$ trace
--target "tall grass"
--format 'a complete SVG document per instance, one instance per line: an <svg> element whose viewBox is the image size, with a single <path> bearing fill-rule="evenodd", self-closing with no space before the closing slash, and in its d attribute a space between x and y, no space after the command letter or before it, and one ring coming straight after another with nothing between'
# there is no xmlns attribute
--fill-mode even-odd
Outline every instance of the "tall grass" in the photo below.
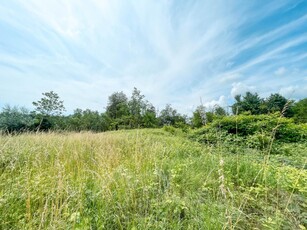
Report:
<svg viewBox="0 0 307 230"><path fill-rule="evenodd" d="M277 158L264 166L262 153L246 148L237 149L237 155L231 153L232 144L222 140L216 145L202 145L187 139L182 135L171 134L162 130L132 130L97 134L89 133L69 133L27 134L16 136L0 136L0 229L7 229L265 229L306 229L306 214L307 176L306 169L285 164ZM306 160L306 146L303 146L299 157L302 161ZM266 166L266 174L258 173L263 171ZM293 159L284 157L289 161Z"/></svg>

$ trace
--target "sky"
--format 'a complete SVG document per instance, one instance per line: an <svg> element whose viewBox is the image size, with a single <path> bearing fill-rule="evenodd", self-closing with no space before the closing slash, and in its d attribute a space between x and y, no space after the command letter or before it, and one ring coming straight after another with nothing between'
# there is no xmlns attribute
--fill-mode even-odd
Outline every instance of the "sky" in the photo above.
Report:
<svg viewBox="0 0 307 230"><path fill-rule="evenodd" d="M0 107L9 104L33 109L32 102L40 99L43 92L55 91L63 101L68 113L72 113L76 108L97 110L103 112L112 93L123 91L129 98L134 87L138 88L159 111L169 103L181 113L189 114L200 104L211 107L217 104L227 108L233 103L235 94L243 94L247 91L256 92L262 97L266 97L273 93L279 93L288 98L297 100L307 97L307 0L194 0L52 0L1 0L0 5Z"/></svg>

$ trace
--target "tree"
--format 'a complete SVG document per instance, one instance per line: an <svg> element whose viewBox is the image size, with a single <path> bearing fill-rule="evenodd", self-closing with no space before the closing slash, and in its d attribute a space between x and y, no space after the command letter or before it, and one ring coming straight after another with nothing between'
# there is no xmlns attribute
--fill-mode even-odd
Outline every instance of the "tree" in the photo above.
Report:
<svg viewBox="0 0 307 230"><path fill-rule="evenodd" d="M206 117L205 107L202 105L201 105L196 108L197 109L193 112L192 123L193 127L198 128L199 128L204 125L205 125L207 120Z"/></svg>
<svg viewBox="0 0 307 230"><path fill-rule="evenodd" d="M43 97L44 96L41 100L31 103L36 107L35 109L38 113L43 115L46 116L58 116L62 114L65 110L65 108L63 104L63 101L60 100L60 98L56 92L50 91L51 92L42 93Z"/></svg>
<svg viewBox="0 0 307 230"><path fill-rule="evenodd" d="M114 119L123 118L121 117L125 116L129 115L128 100L126 95L122 92L115 92L108 98L109 100L106 110L107 115L111 118Z"/></svg>
<svg viewBox="0 0 307 230"><path fill-rule="evenodd" d="M260 109L262 102L263 104L263 99L260 98L257 93L246 92L245 97L244 95L242 99L241 96L242 95L236 95L235 98L236 102L233 104L232 109L233 113L236 114L240 114L244 112L248 112L253 115L261 114L261 109Z"/></svg>
<svg viewBox="0 0 307 230"><path fill-rule="evenodd" d="M277 93L273 94L271 94L265 101L266 106L269 113L280 112L282 111L287 103L287 99L279 94Z"/></svg>
<svg viewBox="0 0 307 230"><path fill-rule="evenodd" d="M24 108L12 107L8 105L6 106L5 106L0 114L0 130L1 130L8 133L25 131L26 130L30 130L32 127L34 121L27 109Z"/></svg>
<svg viewBox="0 0 307 230"><path fill-rule="evenodd" d="M235 103L231 106L233 114L239 114L243 112L242 104L241 95L235 95Z"/></svg>
<svg viewBox="0 0 307 230"><path fill-rule="evenodd" d="M47 130L51 128L52 128L52 126L56 125L56 120L55 116L60 116L65 110L64 104L63 103L57 93L50 91L51 92L41 93L44 97L40 100L32 103L36 108L35 109L37 120L39 122L36 122L37 126L37 131L41 130L39 129ZM54 118L52 121L52 117Z"/></svg>
<svg viewBox="0 0 307 230"><path fill-rule="evenodd" d="M130 101L128 102L129 110L131 116L130 123L131 127L137 127L141 125L142 115L144 115L146 107L146 102L143 100L145 96L141 94L141 93L138 89L134 87Z"/></svg>
<svg viewBox="0 0 307 230"><path fill-rule="evenodd" d="M109 126L108 117L104 115L106 114L101 114L97 111L92 111L88 109L82 111L82 116L80 119L80 125L83 131L84 130L89 130L97 132L101 131L105 131L108 130Z"/></svg>
<svg viewBox="0 0 307 230"><path fill-rule="evenodd" d="M307 123L307 98L304 98L294 104L292 108L294 116L293 117L295 122L303 123Z"/></svg>
<svg viewBox="0 0 307 230"><path fill-rule="evenodd" d="M122 92L116 92L109 96L109 101L106 110L106 114L111 120L111 125L114 129L118 130L120 127L127 127L129 124L129 118L130 112L129 114L128 100L126 95Z"/></svg>
<svg viewBox="0 0 307 230"><path fill-rule="evenodd" d="M156 112L156 110L154 106L150 103L147 100L146 105L146 106L144 114L142 117L142 124L147 128L152 128L157 127L158 123Z"/></svg>
<svg viewBox="0 0 307 230"><path fill-rule="evenodd" d="M218 105L215 105L214 108L214 112L213 110L214 114L215 115L220 117L228 115L227 114L225 110L225 109Z"/></svg>
<svg viewBox="0 0 307 230"><path fill-rule="evenodd" d="M180 115L177 111L178 110L173 109L170 104L167 104L165 108L160 112L159 121L160 119L160 125L174 125L182 123L185 124L186 122L186 118Z"/></svg>

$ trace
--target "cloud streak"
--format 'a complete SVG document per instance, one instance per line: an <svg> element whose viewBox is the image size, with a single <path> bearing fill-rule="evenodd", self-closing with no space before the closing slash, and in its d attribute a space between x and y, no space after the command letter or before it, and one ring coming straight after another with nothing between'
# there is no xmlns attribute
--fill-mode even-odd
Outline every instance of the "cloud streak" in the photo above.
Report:
<svg viewBox="0 0 307 230"><path fill-rule="evenodd" d="M301 88L305 88L307 72L306 64L307 36L304 26L307 22L307 3L303 1L227 1L223 0L193 1L154 1L90 0L85 2L80 0L69 0L65 1L47 0L43 2L39 0L20 1L14 0L0 3L0 28L1 32L0 43L0 106L6 103L31 106L31 101L37 100L44 91L55 90L64 100L70 113L77 107L104 110L108 96L115 91L123 91L129 95L134 86L140 89L152 103L161 109L167 103L172 103L180 112L188 113L199 104L199 97L208 105L216 103L225 106L231 103L235 93L242 93L246 90L253 90L265 95L269 92L280 92L288 95L291 88L295 89L291 96L296 99L306 96Z"/></svg>

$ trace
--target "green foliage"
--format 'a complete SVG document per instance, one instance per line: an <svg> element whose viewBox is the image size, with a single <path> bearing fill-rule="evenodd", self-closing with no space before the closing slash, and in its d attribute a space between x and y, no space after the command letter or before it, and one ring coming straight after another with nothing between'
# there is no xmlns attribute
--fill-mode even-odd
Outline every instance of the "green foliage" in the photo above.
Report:
<svg viewBox="0 0 307 230"><path fill-rule="evenodd" d="M293 101L289 100L277 93L271 95L265 99L264 98L260 98L258 94L254 93L246 92L245 96L241 97L241 95L236 95L235 98L236 102L232 105L232 110L233 114L244 114L248 113L252 115L264 114L268 114L277 113L275 112L283 113L283 116L288 117L292 117L294 113L293 108L292 110Z"/></svg>
<svg viewBox="0 0 307 230"><path fill-rule="evenodd" d="M128 116L129 114L128 100L126 95L122 92L116 92L109 96L109 101L106 110L106 114L112 119L116 119L121 118L124 116Z"/></svg>
<svg viewBox="0 0 307 230"><path fill-rule="evenodd" d="M249 112L253 115L259 114L261 113L260 106L263 102L263 99L260 98L257 93L246 92L246 93L243 97L243 99L241 99L241 95L234 96L236 101L233 105L232 108L233 114L240 114L244 112Z"/></svg>
<svg viewBox="0 0 307 230"><path fill-rule="evenodd" d="M172 108L170 104L167 104L165 108L160 112L159 121L161 126L168 125L173 125L180 123L186 123L186 118L177 112L177 110Z"/></svg>
<svg viewBox="0 0 307 230"><path fill-rule="evenodd" d="M142 117L142 123L143 127L150 128L154 128L158 126L158 121L156 113L155 107L149 103L147 103L146 106L145 111Z"/></svg>
<svg viewBox="0 0 307 230"><path fill-rule="evenodd" d="M226 110L222 107L218 105L216 105L214 106L214 110L213 112L215 116L220 117L226 116L227 114Z"/></svg>
<svg viewBox="0 0 307 230"><path fill-rule="evenodd" d="M287 99L279 94L277 93L273 94L271 94L266 100L265 102L267 110L269 113L282 112L287 103Z"/></svg>
<svg viewBox="0 0 307 230"><path fill-rule="evenodd" d="M304 125L298 125L294 124L292 119L280 117L276 114L274 115L244 115L232 116L226 117L219 119L212 123L212 127L214 127L226 131L231 134L235 134L243 136L253 135L259 132L263 132L270 133L275 132L275 139L286 142L294 142L302 140L306 137L306 129Z"/></svg>
<svg viewBox="0 0 307 230"><path fill-rule="evenodd" d="M110 129L110 125L111 121L109 117L105 114L101 114L97 111L92 111L88 109L85 110L77 109L74 112L74 114L68 117L66 123L64 124L65 126L64 130L77 131L83 131L81 130L99 132L106 131Z"/></svg>
<svg viewBox="0 0 307 230"><path fill-rule="evenodd" d="M295 122L300 123L307 123L307 98L305 98L295 103L292 109L293 111L294 116L293 117L295 121Z"/></svg>
<svg viewBox="0 0 307 230"><path fill-rule="evenodd" d="M306 124L295 124L292 119L280 117L277 113L274 115L246 115L230 116L218 118L204 127L193 132L189 137L203 143L215 144L222 140L228 141L238 145L247 146L251 148L256 148L262 150L267 150L270 146L270 144L274 142L273 149L270 150L275 153L279 153L278 147L278 143L285 143L304 142L307 137L307 128Z"/></svg>
<svg viewBox="0 0 307 230"><path fill-rule="evenodd" d="M200 112L196 110L196 111L193 112L192 122L192 126L195 128L199 128L203 126L205 124L202 117Z"/></svg>
<svg viewBox="0 0 307 230"><path fill-rule="evenodd" d="M208 123L214 122L212 121L217 118L226 116L227 114L225 110L225 109L218 105L215 105L212 111L206 111L205 107L203 105L199 105L193 113L193 116L191 121L192 123L192 127L195 128L199 128Z"/></svg>
<svg viewBox="0 0 307 230"><path fill-rule="evenodd" d="M50 91L51 92L42 93L44 97L40 100L36 102L32 102L32 104L36 107L34 112L35 116L34 126L37 131L46 131L52 128L58 128L58 123L56 122L63 122L60 118L60 116L65 109L64 105L57 93Z"/></svg>
<svg viewBox="0 0 307 230"><path fill-rule="evenodd" d="M2 130L9 133L16 132L28 131L31 130L34 123L33 117L30 114L25 108L12 107L8 105L3 108L1 113L0 114L0 130Z"/></svg>
<svg viewBox="0 0 307 230"><path fill-rule="evenodd" d="M43 115L44 116L48 116L61 115L64 110L65 112L65 108L63 103L64 102L60 100L60 98L56 92L50 91L51 92L42 93L43 97L44 96L41 100L32 103L36 108L35 107L36 112Z"/></svg>
<svg viewBox="0 0 307 230"><path fill-rule="evenodd" d="M207 124L208 123L209 123L213 122L214 118L215 117L214 112L209 112L211 111L205 113L206 117Z"/></svg>
<svg viewBox="0 0 307 230"><path fill-rule="evenodd" d="M14 112L3 109L0 127L1 132L44 131L53 130L80 131L85 130L98 132L102 131L123 129L146 128L155 128L170 125L188 132L189 128L200 128L207 124L211 127L218 128L225 132L242 136L253 135L257 133L270 133L276 124L279 127L274 134L274 138L284 141L292 142L299 141L306 136L304 126L295 126L292 121L278 118L279 116L292 117L296 123L306 123L306 98L298 102L288 101L279 94L272 94L266 99L260 98L257 93L253 93L247 92L243 97L240 95L234 96L236 101L232 107L233 113L241 115L234 119L226 113L225 109L217 105L208 110L202 105L198 106L194 112L191 118L181 114L169 104L158 114L154 106L144 98L146 97L135 87L129 100L123 92L115 92L109 96L105 114L97 111L92 111L88 109L83 111L77 109L74 114L64 116L62 113L65 109L63 103L57 94L52 91L43 93L43 98L36 102L32 102L36 109L29 114L22 114L22 111ZM260 114L270 114L271 118L263 116ZM260 138L253 137L255 140Z"/></svg>
<svg viewBox="0 0 307 230"><path fill-rule="evenodd" d="M216 130L217 145L203 145L188 139L176 128L166 126L162 129L148 130L130 130L100 133L55 133L27 134L12 136L3 136L0 140L1 151L0 162L0 226L4 229L173 229L300 229L307 225L306 218L307 175L305 170L307 145L302 144L284 144L290 151L290 155L273 155L268 158L261 151L245 147L235 146L238 154L232 154L233 143ZM83 111L76 111L76 116L82 116Z"/></svg>
<svg viewBox="0 0 307 230"><path fill-rule="evenodd" d="M146 105L145 101L143 100L145 96L141 94L141 92L136 88L134 88L130 101L128 103L130 114L131 115L130 122L131 126L135 128L139 126L140 126L142 117L143 114L145 113Z"/></svg>
<svg viewBox="0 0 307 230"><path fill-rule="evenodd" d="M206 116L205 107L202 105L201 105L196 108L197 109L193 112L192 121L192 126L195 128L199 128L206 124Z"/></svg>

